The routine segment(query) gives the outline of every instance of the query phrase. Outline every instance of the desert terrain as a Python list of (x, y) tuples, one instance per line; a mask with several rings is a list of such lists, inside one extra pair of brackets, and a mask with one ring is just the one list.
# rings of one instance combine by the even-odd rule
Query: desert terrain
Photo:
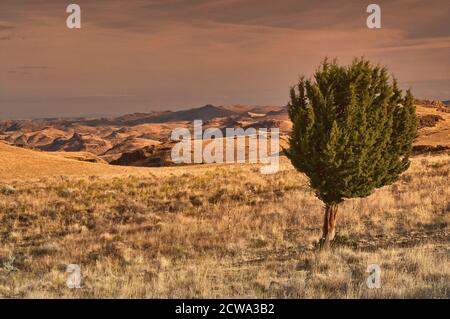
[[(154, 158), (165, 158), (170, 148), (170, 132), (177, 127), (190, 128), (194, 119), (202, 119), (205, 127), (278, 127), (285, 137), (290, 131), (290, 123), (285, 108), (266, 106), (211, 106), (177, 112), (141, 113), (106, 119), (49, 119), (0, 121), (0, 298), (110, 298), (119, 297), (142, 298), (227, 298), (450, 298), (450, 108), (443, 103), (416, 101), (420, 132), (415, 144), (411, 168), (393, 185), (379, 189), (367, 198), (347, 200), (340, 209), (337, 224), (337, 237), (331, 251), (317, 251), (317, 242), (320, 237), (323, 207), (309, 187), (306, 177), (296, 171), (285, 157), (281, 156), (281, 168), (276, 174), (264, 175), (259, 173), (259, 164), (212, 164), (176, 166), (168, 161), (155, 161)], [(380, 264), (382, 285), (381, 289), (367, 289), (367, 264)], [(68, 263), (81, 265), (81, 289), (69, 289), (66, 285)]]
[[(47, 152), (62, 152), (66, 153), (83, 152), (90, 154), (99, 160), (113, 164), (139, 166), (167, 166), (172, 164), (170, 160), (170, 151), (174, 143), (171, 139), (171, 132), (177, 128), (189, 128), (192, 132), (194, 120), (202, 120), (204, 130), (210, 128), (218, 128), (225, 134), (225, 128), (268, 128), (279, 128), (282, 140), (286, 141), (292, 125), (285, 107), (277, 106), (234, 105), (219, 106), (207, 105), (202, 107), (174, 112), (167, 111), (163, 112), (139, 113), (129, 114), (117, 117), (96, 119), (80, 118), (72, 119), (68, 118), (9, 120), (0, 121), (0, 140), (10, 145)], [(450, 148), (450, 107), (442, 102), (422, 100), (417, 100), (416, 104), (419, 120), (420, 134), (415, 144), (417, 153), (439, 150)]]

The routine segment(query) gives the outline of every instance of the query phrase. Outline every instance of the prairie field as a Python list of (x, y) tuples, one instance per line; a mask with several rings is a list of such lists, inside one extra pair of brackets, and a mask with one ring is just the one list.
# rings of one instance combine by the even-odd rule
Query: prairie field
[[(151, 308), (176, 316), (213, 317), (218, 313), (229, 315), (266, 314), (282, 316), (295, 299), (412, 299), (450, 299), (450, 1), (391, 0), (372, 3), (353, 1), (134, 0), (82, 1), (65, 5), (55, 0), (0, 1), (0, 248), (0, 300), (57, 299), (156, 299)], [(274, 309), (258, 300), (284, 300)], [(217, 308), (221, 300), (252, 300), (248, 303), (233, 302)], [(169, 308), (158, 299), (172, 300)]]
[[(379, 189), (368, 198), (346, 200), (339, 209), (337, 224), (337, 237), (331, 250), (319, 252), (316, 245), (321, 234), (323, 207), (308, 185), (307, 179), (282, 158), (280, 171), (271, 175), (261, 175), (257, 165), (202, 165), (187, 167), (136, 169), (119, 174), (116, 167), (111, 174), (58, 175), (35, 178), (27, 177), (3, 179), (0, 183), (0, 298), (176, 298), (180, 297), (229, 298), (245, 297), (254, 298), (450, 298), (450, 155), (441, 155), (413, 157), (411, 168), (393, 185)], [(66, 285), (68, 264), (80, 264), (82, 280), (81, 289), (69, 289)], [(368, 264), (380, 264), (382, 288), (370, 290), (366, 284)]]

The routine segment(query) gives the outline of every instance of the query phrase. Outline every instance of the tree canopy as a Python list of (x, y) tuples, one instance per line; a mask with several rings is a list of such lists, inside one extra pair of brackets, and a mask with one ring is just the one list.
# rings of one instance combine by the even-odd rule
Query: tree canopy
[(356, 59), (348, 66), (341, 66), (334, 60), (325, 59), (315, 73), (313, 80), (301, 78), (296, 86), (291, 88), (288, 109), (293, 124), (288, 155), (296, 169), (306, 174), (318, 198), (328, 205), (337, 204), (348, 198), (369, 196), (374, 189), (393, 183), (410, 165), (409, 159), (412, 149), (412, 144), (417, 132), (415, 108), (411, 91), (409, 89), (404, 96), (395, 79), (391, 79), (386, 68), (371, 64), (367, 59)]

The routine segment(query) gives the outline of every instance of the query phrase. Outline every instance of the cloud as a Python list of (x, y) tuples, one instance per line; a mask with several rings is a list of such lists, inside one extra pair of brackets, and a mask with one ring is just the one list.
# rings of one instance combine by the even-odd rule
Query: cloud
[(17, 69), (28, 70), (46, 70), (51, 68), (47, 66), (29, 65), (31, 66), (25, 65), (23, 66), (18, 66)]
[(380, 51), (387, 52), (400, 51), (427, 50), (431, 50), (446, 49), (450, 48), (450, 35), (449, 37), (433, 38), (415, 39), (417, 38), (411, 39), (406, 39), (399, 43), (394, 43), (382, 48), (377, 49)]
[(14, 29), (15, 27), (11, 25), (1, 24), (0, 25), (0, 32), (3, 31), (8, 31)]
[[(75, 113), (82, 108), (96, 112), (107, 112), (112, 104), (117, 112), (148, 110), (149, 104), (158, 110), (176, 105), (180, 108), (191, 105), (240, 103), (261, 104), (284, 104), (288, 96), (288, 89), (302, 73), (308, 77), (324, 56), (338, 57), (340, 62), (347, 63), (354, 56), (364, 55), (375, 62), (387, 66), (404, 85), (412, 84), (417, 97), (446, 98), (448, 83), (447, 76), (450, 72), (450, 30), (447, 26), (450, 18), (450, 2), (446, 0), (425, 1), (413, 0), (378, 0), (382, 10), (382, 30), (366, 29), (367, 7), (370, 1), (352, 0), (341, 1), (281, 0), (118, 0), (76, 0), (82, 10), (82, 30), (67, 30), (65, 23), (67, 3), (56, 0), (21, 0), (0, 4), (0, 39), (9, 43), (1, 43), (0, 58), (4, 76), (0, 77), (0, 86), (13, 97), (18, 97), (13, 106), (5, 104), (0, 107), (17, 108), (39, 115), (43, 110), (32, 106), (46, 104), (46, 113)], [(45, 101), (25, 98), (41, 95)], [(24, 72), (31, 72), (31, 76), (19, 76)], [(119, 96), (143, 96), (140, 99)]]

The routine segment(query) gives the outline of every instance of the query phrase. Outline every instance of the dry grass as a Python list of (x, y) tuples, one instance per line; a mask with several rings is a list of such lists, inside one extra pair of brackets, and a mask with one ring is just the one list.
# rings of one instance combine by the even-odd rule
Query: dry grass
[(433, 115), (439, 116), (442, 120), (438, 121), (434, 127), (430, 127), (424, 128), (419, 131), (419, 135), (415, 143), (419, 145), (428, 145), (435, 146), (439, 145), (450, 146), (450, 113), (446, 113), (439, 110), (435, 108), (431, 108), (418, 105), (416, 108), (418, 116)]
[(77, 152), (73, 153), (57, 152), (54, 153), (31, 150), (8, 145), (0, 141), (0, 181), (6, 181), (16, 179), (34, 179), (49, 176), (80, 176), (121, 174), (125, 173), (134, 174), (145, 174), (148, 170), (144, 168), (120, 167), (111, 166), (104, 163), (89, 163), (88, 160), (102, 161), (95, 156), (86, 152)]
[[(142, 176), (126, 174), (119, 176), (51, 177), (34, 180), (18, 180), (0, 184), (0, 297), (133, 297), (199, 297), (370, 298), (411, 297), (450, 298), (450, 189), (449, 184), (450, 156), (441, 156), (414, 158), (412, 167), (396, 184), (377, 190), (370, 198), (349, 200), (341, 207), (338, 217), (338, 239), (332, 252), (317, 253), (315, 246), (320, 234), (322, 206), (308, 187), (305, 177), (298, 173), (284, 159), (281, 171), (274, 175), (260, 175), (256, 165), (203, 166), (144, 170)], [(82, 267), (82, 289), (67, 289), (65, 267), (72, 262)], [(366, 288), (366, 268), (369, 263), (378, 263), (382, 270), (382, 289)]]

